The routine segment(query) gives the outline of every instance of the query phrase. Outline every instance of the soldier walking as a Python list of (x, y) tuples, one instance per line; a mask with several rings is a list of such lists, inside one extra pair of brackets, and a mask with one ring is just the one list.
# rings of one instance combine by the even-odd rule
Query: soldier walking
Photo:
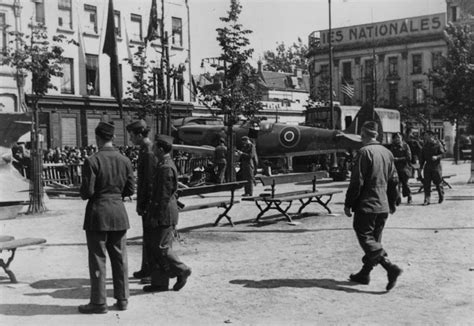
[(396, 209), (396, 201), (398, 197), (398, 179), (393, 156), (391, 152), (379, 143), (376, 139), (378, 135), (378, 126), (376, 122), (368, 121), (362, 126), (361, 133), (363, 146), (355, 158), (350, 181), (345, 200), (344, 212), (350, 218), (354, 212), (353, 226), (359, 242), (365, 254), (362, 259), (363, 267), (358, 273), (350, 275), (350, 280), (362, 284), (370, 284), (370, 273), (374, 266), (380, 263), (387, 272), (388, 282), (386, 286), (387, 291), (391, 290), (395, 285), (398, 278), (403, 270), (389, 261), (381, 242), (383, 230), (389, 213), (393, 214)]
[(445, 151), (441, 143), (436, 139), (435, 134), (431, 131), (426, 131), (424, 137), (425, 142), (420, 154), (420, 168), (423, 169), (423, 182), (425, 198), (423, 205), (430, 205), (431, 189), (431, 184), (433, 181), (438, 193), (438, 202), (442, 203), (444, 199), (444, 191), (442, 183), (442, 172), (441, 159)]
[(152, 196), (148, 206), (146, 217), (144, 222), (145, 226), (145, 241), (147, 248), (151, 270), (151, 285), (147, 285), (142, 289), (146, 292), (155, 292), (168, 291), (168, 284), (164, 285), (161, 281), (162, 275), (166, 275), (167, 279), (177, 277), (177, 281), (173, 287), (173, 290), (178, 291), (185, 286), (187, 280), (191, 273), (191, 268), (182, 263), (177, 255), (173, 252), (172, 245), (178, 221), (177, 190), (178, 186), (178, 174), (174, 163), (170, 155), (172, 148), (172, 137), (161, 135), (157, 135), (154, 147), (154, 152), (158, 160), (158, 165), (154, 181)]
[(392, 137), (392, 143), (390, 149), (394, 157), (395, 165), (399, 179), (399, 185), (402, 189), (402, 193), (403, 197), (407, 197), (407, 203), (411, 205), (412, 201), (411, 191), (408, 182), (410, 177), (411, 179), (413, 171), (411, 163), (412, 157), (411, 151), (409, 145), (403, 141), (402, 137), (400, 133), (395, 133)]
[(83, 168), (83, 179), (80, 190), (81, 199), (88, 200), (85, 213), (84, 228), (86, 235), (88, 251), (89, 269), (91, 288), (90, 300), (88, 304), (79, 306), (79, 312), (87, 314), (100, 313), (106, 313), (108, 309), (106, 301), (106, 253), (108, 253), (112, 269), (114, 296), (117, 301), (115, 306), (120, 310), (127, 310), (129, 293), (127, 252), (126, 243), (126, 232), (129, 227), (128, 216), (122, 199), (132, 195), (134, 191), (134, 178), (132, 166), (130, 160), (119, 152), (113, 147), (112, 140), (114, 136), (114, 125), (110, 123), (100, 122), (95, 131), (97, 144), (99, 151), (86, 159)]

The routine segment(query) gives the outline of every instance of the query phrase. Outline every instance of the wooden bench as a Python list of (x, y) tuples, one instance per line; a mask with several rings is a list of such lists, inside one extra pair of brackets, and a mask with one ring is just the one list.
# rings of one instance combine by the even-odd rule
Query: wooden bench
[(10, 257), (8, 258), (6, 262), (0, 257), (0, 265), (4, 270), (10, 279), (11, 283), (18, 283), (15, 275), (11, 269), (10, 270), (10, 265), (14, 259), (16, 250), (17, 248), (41, 244), (46, 242), (46, 240), (41, 238), (31, 238), (15, 239), (11, 236), (7, 236), (3, 235), (4, 236), (0, 236), (0, 253), (4, 250), (10, 251), (11, 253)]
[[(451, 179), (449, 178), (456, 176), (456, 174), (447, 174), (442, 176), (442, 184), (443, 186), (447, 186), (450, 189), (452, 189), (452, 187), (447, 180), (447, 179)], [(414, 187), (418, 187), (417, 193), (419, 193), (423, 192), (424, 189), (423, 180), (419, 180), (422, 182), (413, 183), (409, 184), (409, 186)]]
[[(316, 172), (278, 175), (274, 176), (264, 176), (257, 178), (264, 186), (270, 186), (270, 192), (264, 193), (257, 196), (243, 198), (244, 201), (253, 201), (260, 211), (256, 218), (256, 223), (268, 210), (275, 209), (284, 215), (289, 222), (293, 222), (291, 218), (287, 213), (291, 206), (294, 200), (298, 200), (301, 204), (297, 214), (301, 214), (305, 208), (312, 202), (316, 202), (322, 206), (330, 213), (332, 213), (328, 205), (334, 194), (343, 192), (340, 190), (324, 190), (320, 191), (316, 189), (316, 180), (327, 176), (327, 172), (322, 171)], [(311, 189), (295, 191), (283, 193), (276, 193), (276, 185), (301, 182), (307, 182), (310, 181), (312, 186)], [(282, 203), (287, 203), (287, 207), (283, 208)], [(324, 201), (323, 197), (329, 197)]]
[(184, 205), (184, 207), (181, 207), (179, 211), (182, 212), (204, 209), (215, 207), (224, 209), (224, 212), (219, 215), (214, 223), (214, 226), (217, 226), (220, 220), (224, 217), (226, 217), (230, 224), (234, 226), (233, 222), (231, 218), (228, 213), (235, 203), (239, 203), (241, 201), (239, 199), (235, 199), (235, 190), (242, 188), (248, 181), (237, 181), (235, 182), (231, 182), (219, 184), (209, 185), (194, 187), (182, 188), (178, 189), (178, 195), (179, 199), (188, 196), (201, 196), (205, 194), (228, 191), (230, 194), (230, 198), (223, 200), (192, 205)]

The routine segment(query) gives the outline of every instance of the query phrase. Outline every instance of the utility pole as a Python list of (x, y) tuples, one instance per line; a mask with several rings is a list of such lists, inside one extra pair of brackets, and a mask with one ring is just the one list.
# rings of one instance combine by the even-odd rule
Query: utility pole
[[(331, 119), (331, 128), (334, 130), (336, 127), (335, 119), (335, 115), (333, 101), (333, 66), (332, 43), (332, 39), (331, 8), (331, 0), (328, 0), (329, 10), (329, 33), (328, 37), (329, 53), (329, 91)], [(332, 155), (332, 162), (331, 169), (337, 169), (337, 154), (335, 151)]]

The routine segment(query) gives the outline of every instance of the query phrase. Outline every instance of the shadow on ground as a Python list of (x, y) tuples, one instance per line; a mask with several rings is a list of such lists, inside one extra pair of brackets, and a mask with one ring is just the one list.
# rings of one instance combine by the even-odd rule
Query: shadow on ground
[(332, 279), (269, 279), (257, 281), (253, 280), (242, 280), (239, 279), (230, 281), (231, 284), (240, 284), (247, 288), (264, 289), (268, 289), (284, 287), (303, 288), (309, 288), (314, 287), (327, 289), (347, 292), (348, 293), (362, 293), (378, 295), (385, 294), (387, 291), (365, 291), (349, 287), (359, 285), (355, 282), (345, 281), (340, 281)]
[(79, 314), (77, 306), (51, 305), (27, 304), (0, 304), (0, 315), (23, 316), (46, 315), (68, 315)]

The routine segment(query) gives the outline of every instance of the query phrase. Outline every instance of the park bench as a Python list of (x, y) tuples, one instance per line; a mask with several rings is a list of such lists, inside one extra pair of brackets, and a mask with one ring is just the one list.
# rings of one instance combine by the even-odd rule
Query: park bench
[(219, 214), (213, 226), (217, 226), (220, 220), (224, 217), (226, 217), (230, 224), (234, 226), (233, 222), (228, 213), (235, 203), (239, 203), (241, 201), (235, 198), (235, 190), (242, 188), (248, 181), (238, 181), (234, 182), (231, 182), (219, 184), (207, 185), (194, 187), (182, 188), (178, 189), (178, 197), (180, 200), (180, 204), (183, 197), (194, 196), (198, 196), (203, 197), (204, 194), (207, 194), (221, 192), (230, 192), (228, 199), (218, 201), (208, 202), (191, 205), (185, 205), (179, 209), (180, 212), (184, 212), (215, 207), (224, 209), (223, 213)]
[(17, 248), (41, 244), (46, 242), (46, 240), (41, 238), (29, 238), (15, 239), (11, 236), (3, 235), (0, 238), (0, 252), (3, 252), (5, 250), (11, 252), (10, 256), (5, 262), (3, 258), (0, 258), (0, 265), (4, 270), (10, 279), (11, 283), (18, 283), (15, 275), (11, 269), (10, 270), (10, 265), (14, 259)]
[[(456, 176), (456, 174), (452, 173), (454, 174), (447, 174), (442, 176), (442, 184), (443, 186), (447, 186), (450, 189), (452, 189), (452, 185), (447, 181), (452, 177)], [(421, 182), (411, 183), (410, 182), (409, 186), (418, 188), (417, 193), (421, 193), (424, 189), (423, 182), (421, 179)]]
[[(269, 192), (263, 193), (257, 196), (243, 198), (244, 201), (253, 201), (260, 211), (256, 218), (256, 223), (268, 210), (275, 209), (284, 215), (289, 222), (293, 222), (291, 218), (287, 213), (294, 201), (299, 201), (301, 205), (297, 213), (298, 215), (302, 213), (305, 208), (312, 202), (316, 202), (325, 208), (330, 215), (332, 213), (328, 205), (334, 194), (342, 192), (341, 190), (316, 190), (316, 180), (327, 176), (327, 172), (322, 171), (316, 172), (292, 174), (287, 174), (271, 176), (263, 176), (256, 178), (265, 186), (270, 186)], [(276, 185), (283, 184), (305, 182), (311, 182), (311, 189), (294, 191), (282, 193), (276, 193)], [(284, 203), (288, 204), (284, 209), (282, 205)]]

